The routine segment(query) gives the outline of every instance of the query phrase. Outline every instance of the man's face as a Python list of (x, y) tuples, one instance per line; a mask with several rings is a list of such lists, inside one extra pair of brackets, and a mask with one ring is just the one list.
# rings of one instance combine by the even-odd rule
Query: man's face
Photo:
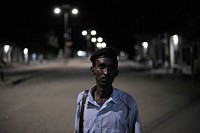
[(96, 61), (96, 65), (91, 68), (92, 73), (94, 73), (92, 74), (96, 76), (95, 77), (97, 85), (98, 86), (104, 87), (108, 87), (113, 84), (114, 79), (118, 74), (119, 73), (118, 66), (116, 60), (112, 59), (113, 58), (102, 57), (101, 58), (97, 58)]

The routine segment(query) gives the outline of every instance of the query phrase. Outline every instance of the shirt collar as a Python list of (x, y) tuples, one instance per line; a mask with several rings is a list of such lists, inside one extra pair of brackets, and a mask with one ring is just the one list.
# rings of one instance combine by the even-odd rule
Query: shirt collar
[[(114, 103), (117, 104), (119, 102), (118, 91), (117, 93), (116, 88), (113, 88), (113, 91), (110, 98), (107, 100), (109, 100)], [(96, 86), (94, 86), (94, 87), (90, 89), (88, 96), (88, 101), (93, 104), (94, 104), (94, 99), (92, 95), (93, 91), (95, 90)]]
[(113, 102), (117, 104), (119, 101), (118, 92), (117, 94), (116, 88), (113, 88), (113, 93), (112, 93), (110, 98), (111, 98)]

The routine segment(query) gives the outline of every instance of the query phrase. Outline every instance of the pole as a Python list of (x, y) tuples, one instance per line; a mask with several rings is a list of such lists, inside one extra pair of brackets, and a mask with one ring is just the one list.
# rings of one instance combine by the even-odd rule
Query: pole
[(170, 40), (170, 45), (169, 43), (170, 49), (169, 48), (170, 56), (170, 68), (172, 69), (174, 66), (175, 59), (174, 54), (174, 45), (173, 40), (171, 35)]
[(70, 48), (72, 44), (70, 43), (72, 43), (71, 40), (71, 32), (69, 26), (69, 13), (70, 7), (69, 5), (65, 5), (63, 6), (64, 12), (64, 58), (67, 58), (71, 57), (71, 48)]
[(64, 57), (65, 59), (69, 57), (68, 56), (67, 53), (68, 55), (67, 47), (68, 35), (69, 37), (68, 30), (68, 11), (65, 11), (64, 14), (64, 36), (63, 34), (64, 40)]
[[(64, 33), (66, 34), (68, 31), (68, 15), (69, 17), (68, 11), (65, 11), (64, 16)], [(66, 36), (65, 35), (65, 37), (66, 37)]]

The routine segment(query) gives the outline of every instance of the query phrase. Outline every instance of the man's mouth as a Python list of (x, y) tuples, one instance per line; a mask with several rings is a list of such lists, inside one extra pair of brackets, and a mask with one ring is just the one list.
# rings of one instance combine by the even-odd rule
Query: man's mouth
[(107, 77), (103, 77), (100, 79), (104, 82), (108, 81), (108, 78)]

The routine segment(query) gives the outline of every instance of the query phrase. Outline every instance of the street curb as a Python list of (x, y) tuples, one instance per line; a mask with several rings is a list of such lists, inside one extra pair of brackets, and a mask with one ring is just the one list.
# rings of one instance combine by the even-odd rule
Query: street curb
[(12, 80), (9, 80), (5, 81), (7, 80), (3, 81), (0, 81), (0, 86), (9, 86), (16, 85), (28, 79), (26, 78), (28, 77), (18, 77), (20, 78), (16, 78)]

